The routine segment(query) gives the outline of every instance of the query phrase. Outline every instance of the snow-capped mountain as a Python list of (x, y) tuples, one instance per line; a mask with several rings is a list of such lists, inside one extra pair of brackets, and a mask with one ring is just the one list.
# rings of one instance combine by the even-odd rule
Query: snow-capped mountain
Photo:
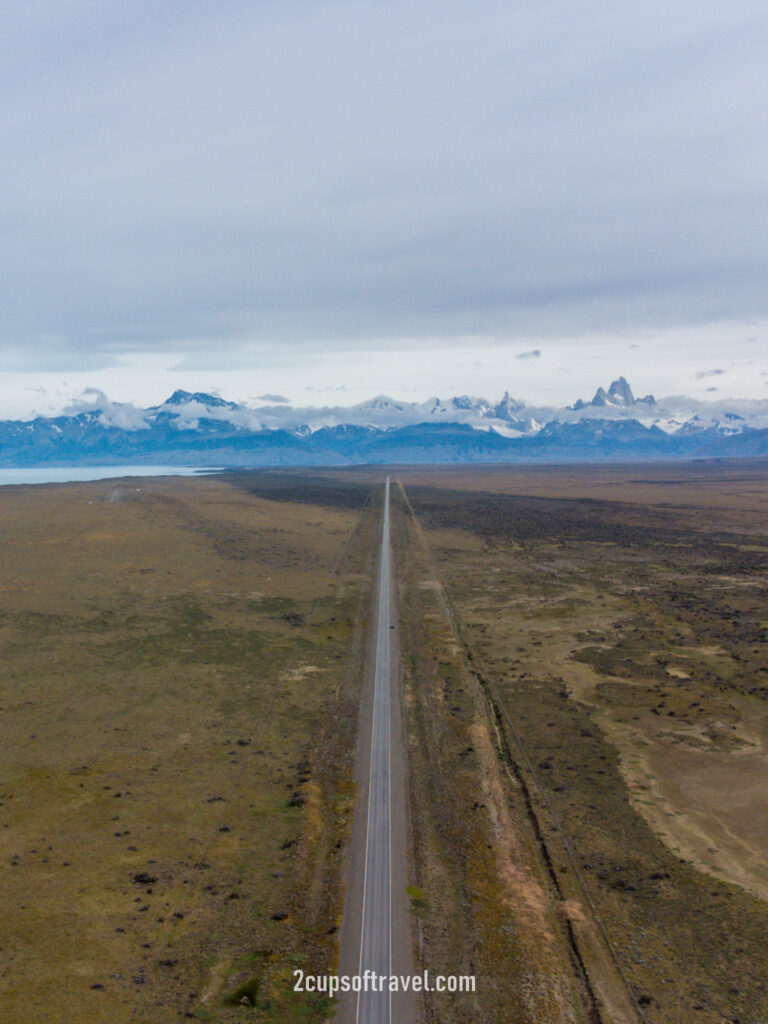
[(600, 385), (589, 403), (579, 398), (572, 408), (577, 411), (588, 407), (601, 408), (607, 407), (628, 408), (641, 404), (652, 406), (656, 404), (654, 396), (649, 394), (642, 398), (636, 399), (629, 384), (625, 378), (622, 376), (612, 382), (607, 391)]
[(684, 458), (699, 456), (768, 455), (768, 400), (702, 402), (684, 396), (635, 398), (627, 379), (619, 376), (608, 388), (598, 387), (592, 399), (561, 408), (530, 406), (507, 393), (497, 402), (467, 395), (409, 403), (381, 395), (353, 406), (295, 408), (283, 403), (254, 408), (202, 392), (175, 391), (164, 403), (146, 409), (112, 401), (92, 390), (61, 416), (36, 418), (29, 421), (0, 421), (0, 466), (91, 463), (169, 463), (183, 465), (236, 465), (341, 464), (370, 462), (563, 461), (614, 459)]

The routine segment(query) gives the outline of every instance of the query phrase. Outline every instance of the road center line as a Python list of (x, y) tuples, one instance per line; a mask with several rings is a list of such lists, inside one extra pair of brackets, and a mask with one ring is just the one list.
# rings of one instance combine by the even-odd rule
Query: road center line
[(361, 990), (357, 996), (356, 1024), (391, 1024), (391, 996), (388, 983), (392, 968), (391, 745), (390, 580), (390, 477), (386, 479), (379, 575), (373, 701), (371, 731), (370, 763), (359, 969), (361, 977), (368, 971), (388, 979), (385, 991)]

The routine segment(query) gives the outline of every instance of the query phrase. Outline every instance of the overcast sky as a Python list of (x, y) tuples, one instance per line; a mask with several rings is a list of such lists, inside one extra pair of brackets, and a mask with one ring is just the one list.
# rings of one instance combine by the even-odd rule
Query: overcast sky
[(383, 390), (413, 398), (467, 391), (495, 396), (505, 389), (533, 401), (569, 401), (624, 372), (638, 391), (768, 397), (768, 7), (763, 0), (707, 0), (456, 2), (249, 0), (41, 0), (0, 6), (0, 416), (61, 407), (76, 390), (95, 385), (121, 401), (157, 402), (175, 387), (218, 389), (239, 400), (277, 392), (296, 402), (366, 398)]

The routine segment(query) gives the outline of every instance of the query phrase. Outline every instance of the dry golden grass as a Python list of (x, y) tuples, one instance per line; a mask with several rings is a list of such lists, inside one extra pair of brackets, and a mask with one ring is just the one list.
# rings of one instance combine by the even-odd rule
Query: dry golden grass
[(756, 512), (768, 515), (768, 493), (765, 485), (768, 478), (768, 463), (764, 460), (702, 460), (688, 463), (655, 463), (523, 466), (519, 465), (404, 467), (398, 469), (398, 475), (405, 485), (435, 486), (441, 489), (551, 498), (620, 502), (652, 507), (735, 510), (742, 521), (745, 513)]
[[(432, 994), (426, 999), (425, 1019), (443, 1024), (467, 1024), (489, 1020), (513, 1020), (522, 1024), (583, 1024), (590, 1019), (591, 1000), (582, 975), (575, 965), (560, 898), (533, 834), (518, 784), (498, 755), (498, 732), (483, 692), (468, 667), (427, 548), (400, 495), (395, 495), (393, 513), (400, 585), (413, 832), (415, 892), (419, 893), (418, 944), (420, 959), (434, 973), (469, 973), (477, 976), (477, 991), (473, 996), (449, 997)], [(458, 540), (468, 557), (476, 557), (478, 544), (465, 533)]]
[(324, 714), (334, 707), (346, 670), (359, 579), (333, 575), (360, 516), (357, 512), (262, 500), (213, 479), (140, 480), (0, 490), (0, 639), (4, 656), (0, 694), (0, 854), (3, 866), (0, 1010), (2, 1024), (145, 1021), (163, 1024), (193, 1011), (201, 1019), (230, 1019), (221, 997), (265, 949), (274, 960), (292, 947), (301, 914), (294, 892), (308, 810), (317, 815), (317, 746)]
[[(546, 845), (567, 902), (594, 924), (593, 906), (605, 928), (611, 950), (639, 1002), (642, 1019), (659, 1024), (764, 1019), (768, 1011), (767, 932), (768, 813), (766, 703), (768, 696), (768, 622), (765, 615), (768, 531), (764, 514), (766, 467), (626, 467), (577, 470), (454, 470), (416, 473), (406, 486), (459, 619), (473, 668), (489, 682), (524, 745), (507, 729), (510, 754), (528, 785)], [(574, 924), (592, 978), (597, 970), (587, 939)]]

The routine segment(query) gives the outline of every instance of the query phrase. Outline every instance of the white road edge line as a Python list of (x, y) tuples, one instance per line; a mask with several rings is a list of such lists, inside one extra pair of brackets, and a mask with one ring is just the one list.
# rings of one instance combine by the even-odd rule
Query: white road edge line
[[(378, 594), (376, 652), (376, 661), (379, 653), (379, 638), (383, 618), (386, 629), (387, 655), (389, 655), (389, 611), (390, 599), (389, 550), (390, 546), (389, 525), (390, 477), (386, 477), (383, 520), (381, 557)], [(368, 874), (368, 857), (371, 822), (371, 796), (373, 785), (373, 764), (374, 744), (377, 726), (376, 703), (376, 672), (374, 664), (374, 685), (372, 699), (372, 714), (370, 747), (371, 753), (370, 761), (362, 908), (359, 966), (358, 973), (362, 977)], [(391, 808), (391, 712), (387, 717), (387, 733), (388, 737), (387, 758), (388, 826), (389, 867), (389, 937), (389, 974), (391, 978), (392, 960), (392, 907)], [(358, 990), (355, 1021), (359, 1024), (361, 991)], [(391, 674), (389, 660), (387, 656), (387, 686), (391, 693)], [(388, 1017), (391, 1024), (392, 993), (388, 991)], [(386, 589), (380, 586), (386, 575)]]

